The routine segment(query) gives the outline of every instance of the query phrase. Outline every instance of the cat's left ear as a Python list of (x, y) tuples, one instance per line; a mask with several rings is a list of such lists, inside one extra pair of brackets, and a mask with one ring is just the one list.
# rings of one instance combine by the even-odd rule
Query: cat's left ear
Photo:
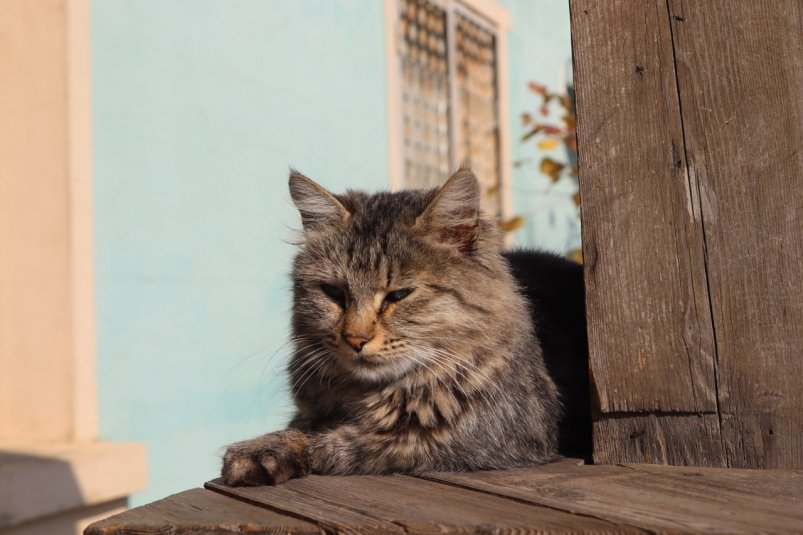
[(335, 196), (312, 180), (292, 169), (289, 178), (289, 190), (294, 203), (299, 210), (302, 219), (302, 223), (305, 231), (320, 231), (346, 222), (350, 218), (350, 213), (346, 208)]
[(436, 194), (416, 221), (415, 226), (425, 231), (440, 244), (455, 246), (457, 251), (462, 254), (467, 254), (473, 251), (480, 231), (480, 191), (479, 184), (475, 176), (468, 166), (462, 166), (459, 170), (449, 178)]

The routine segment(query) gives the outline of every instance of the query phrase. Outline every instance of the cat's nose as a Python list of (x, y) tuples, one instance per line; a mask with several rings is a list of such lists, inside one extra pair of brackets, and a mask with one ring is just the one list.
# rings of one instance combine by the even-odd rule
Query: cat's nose
[(373, 339), (373, 335), (344, 333), (343, 337), (348, 344), (357, 352), (360, 352), (365, 345), (371, 340)]

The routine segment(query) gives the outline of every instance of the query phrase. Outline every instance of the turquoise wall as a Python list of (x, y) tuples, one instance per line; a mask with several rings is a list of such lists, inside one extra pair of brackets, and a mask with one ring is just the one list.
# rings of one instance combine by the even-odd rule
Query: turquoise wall
[(282, 426), (289, 414), (280, 371), (282, 350), (270, 365), (267, 358), (285, 341), (288, 324), (288, 268), (293, 248), (283, 243), (298, 224), (285, 187), (289, 163), (338, 191), (347, 187), (387, 188), (386, 78), (383, 4), (376, 0), (331, 1), (199, 0), (95, 0), (92, 4), (95, 220), (100, 438), (146, 442), (149, 449), (149, 488), (131, 500), (136, 505), (200, 484), (217, 475), (222, 445)]
[[(517, 245), (541, 248), (560, 253), (565, 253), (580, 247), (580, 231), (578, 211), (572, 199), (577, 187), (572, 179), (564, 179), (553, 185), (537, 168), (545, 153), (537, 149), (534, 139), (524, 143), (519, 140), (526, 130), (521, 124), (521, 112), (535, 112), (541, 100), (526, 87), (532, 81), (545, 85), (552, 90), (565, 89), (566, 80), (571, 80), (571, 42), (568, 0), (498, 0), (508, 8), (513, 23), (509, 35), (509, 109), (511, 129), (511, 151), (514, 162), (522, 162), (512, 171), (513, 211), (525, 217), (525, 226), (514, 235)], [(565, 153), (561, 149), (550, 152), (554, 159), (565, 161)], [(554, 112), (550, 120), (559, 124), (560, 115)]]
[[(102, 440), (145, 442), (149, 449), (149, 488), (133, 497), (134, 506), (201, 484), (217, 475), (223, 445), (282, 427), (291, 413), (283, 376), (290, 297), (288, 271), (294, 248), (286, 244), (299, 222), (286, 190), (287, 165), (292, 165), (336, 191), (351, 188), (383, 189), (388, 186), (387, 124), (384, 1), (374, 0), (92, 0), (92, 23), (96, 272), (100, 433)], [(522, 133), (518, 116), (536, 101), (526, 90), (528, 80), (557, 81), (568, 54), (568, 10), (561, 0), (504, 0), (512, 15), (509, 95), (514, 157), (538, 157), (515, 139)], [(562, 248), (568, 231), (559, 221), (552, 227), (541, 197), (526, 196), (517, 190), (542, 187), (533, 167), (514, 171), (516, 211), (527, 216), (527, 227), (517, 237), (520, 243)]]

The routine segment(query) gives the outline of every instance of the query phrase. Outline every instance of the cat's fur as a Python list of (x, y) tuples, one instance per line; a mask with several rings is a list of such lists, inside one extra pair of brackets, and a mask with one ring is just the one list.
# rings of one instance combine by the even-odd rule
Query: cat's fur
[[(290, 174), (290, 192), (303, 220), (303, 240), (293, 268), (293, 332), (296, 349), (288, 368), (298, 411), (288, 429), (230, 445), (224, 456), (222, 475), (228, 485), (276, 484), (311, 472), (325, 474), (363, 474), (507, 468), (549, 461), (557, 454), (559, 445), (586, 449), (587, 430), (573, 433), (572, 428), (588, 425), (586, 400), (564, 402), (570, 409), (560, 426), (562, 411), (558, 389), (547, 368), (564, 389), (587, 389), (581, 271), (578, 266), (556, 257), (528, 253), (502, 254), (496, 226), (479, 215), (479, 184), (469, 169), (462, 168), (439, 190), (368, 194), (352, 191), (336, 196), (296, 172)], [(541, 266), (552, 280), (544, 280), (534, 267)], [(525, 290), (514, 278), (514, 271), (522, 282), (532, 279)]]

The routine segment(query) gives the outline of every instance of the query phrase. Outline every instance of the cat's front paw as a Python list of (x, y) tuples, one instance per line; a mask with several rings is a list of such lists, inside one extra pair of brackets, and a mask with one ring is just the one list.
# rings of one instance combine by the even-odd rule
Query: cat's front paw
[(224, 455), (221, 476), (227, 486), (246, 486), (273, 485), (283, 483), (289, 479), (307, 475), (310, 471), (307, 434), (297, 430), (288, 429), (230, 445)]

